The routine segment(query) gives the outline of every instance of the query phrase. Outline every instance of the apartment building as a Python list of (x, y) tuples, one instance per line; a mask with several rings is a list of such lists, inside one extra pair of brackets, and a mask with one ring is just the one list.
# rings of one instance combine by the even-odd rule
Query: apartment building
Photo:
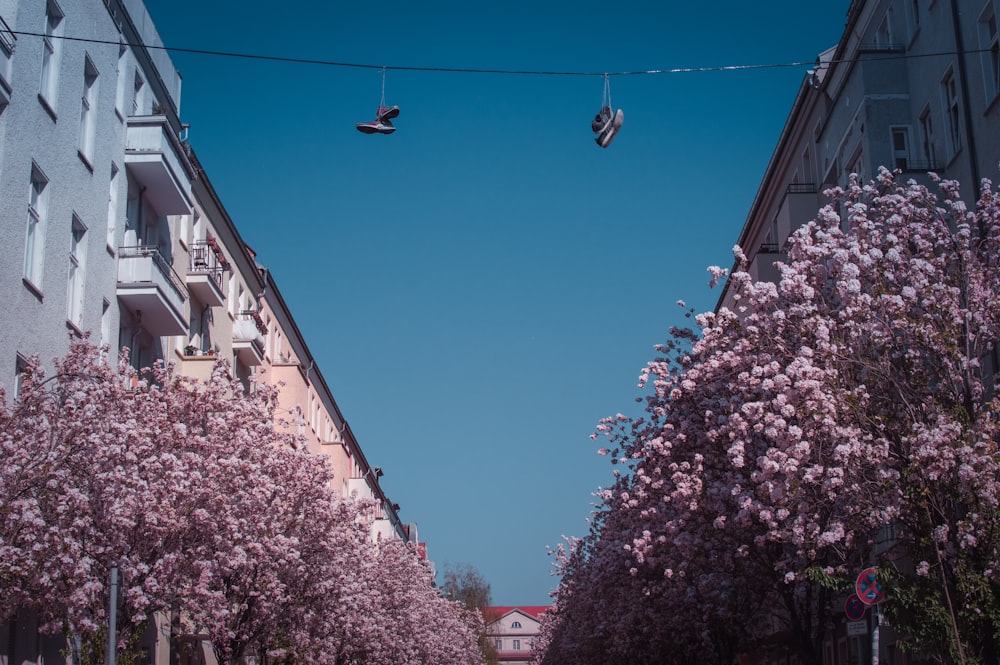
[[(373, 501), (373, 538), (409, 538), (409, 532), (378, 482), (383, 470), (370, 464), (350, 429), (273, 279), (238, 233), (187, 138), (180, 108), (182, 82), (141, 0), (0, 0), (0, 302), (5, 312), (0, 333), (0, 386), (16, 397), (19, 371), (28, 356), (38, 355), (49, 370), (52, 358), (65, 354), (72, 336), (86, 336), (113, 349), (129, 348), (130, 362), (139, 369), (159, 360), (171, 362), (184, 374), (206, 379), (219, 357), (228, 361), (233, 375), (249, 389), (259, 380), (282, 386), (276, 427), (295, 428), (310, 451), (330, 459), (339, 493)], [(30, 615), (0, 629), (0, 662), (54, 662), (66, 642), (59, 637), (40, 637)], [(149, 662), (171, 663), (170, 630), (161, 625), (152, 627), (148, 646)], [(189, 653), (184, 662), (199, 661)]]
[[(819, 55), (815, 68), (803, 78), (738, 240), (754, 280), (778, 281), (775, 263), (782, 260), (790, 234), (813, 219), (828, 199), (821, 193), (829, 187), (845, 185), (853, 172), (866, 181), (874, 177), (880, 166), (901, 170), (905, 176), (929, 185), (928, 171), (960, 181), (966, 201), (975, 201), (982, 177), (998, 182), (1000, 158), (1000, 42), (998, 38), (999, 0), (845, 0), (846, 24), (841, 41)], [(869, 611), (862, 621), (851, 621), (843, 611), (829, 618), (821, 654), (824, 665), (850, 665), (871, 662), (874, 613)], [(892, 627), (880, 627), (879, 663), (897, 665), (910, 661), (898, 648)], [(753, 659), (758, 665), (799, 663), (792, 648), (782, 656), (778, 647), (770, 656)], [(735, 293), (727, 283), (718, 302), (718, 308), (732, 305)], [(877, 534), (876, 543), (884, 545), (893, 535), (888, 531)]]
[[(820, 55), (814, 68), (803, 79), (737, 242), (750, 262), (749, 271), (755, 279), (777, 280), (774, 262), (781, 260), (788, 237), (828, 202), (821, 192), (832, 186), (846, 184), (849, 173), (856, 173), (867, 182), (881, 166), (902, 170), (904, 175), (926, 183), (928, 170), (962, 182), (966, 199), (974, 201), (981, 177), (997, 182), (1000, 157), (1000, 54), (997, 0), (855, 0), (846, 3), (846, 26), (840, 42)], [(718, 306), (730, 305), (733, 294), (725, 287)]]

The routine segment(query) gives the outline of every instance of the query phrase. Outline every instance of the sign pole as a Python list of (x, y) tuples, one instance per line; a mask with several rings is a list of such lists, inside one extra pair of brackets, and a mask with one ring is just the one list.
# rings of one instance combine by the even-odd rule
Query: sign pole
[(106, 660), (107, 665), (116, 665), (117, 627), (117, 612), (119, 589), (119, 578), (117, 566), (112, 566), (110, 573), (110, 592), (109, 615), (108, 640)]
[(879, 632), (881, 621), (881, 614), (879, 605), (875, 604), (875, 610), (872, 616), (873, 623), (872, 636), (872, 665), (879, 665)]

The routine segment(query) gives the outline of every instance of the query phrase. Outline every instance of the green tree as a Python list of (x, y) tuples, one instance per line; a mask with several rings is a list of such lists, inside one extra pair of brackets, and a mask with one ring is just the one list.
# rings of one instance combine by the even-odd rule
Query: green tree
[(497, 617), (491, 615), (490, 608), (492, 604), (491, 589), (490, 585), (478, 570), (471, 564), (445, 564), (442, 592), (445, 597), (459, 603), (467, 610), (480, 612), (483, 617), (483, 628), (478, 638), (480, 650), (487, 665), (495, 665), (498, 661), (496, 650), (486, 631), (488, 627)]

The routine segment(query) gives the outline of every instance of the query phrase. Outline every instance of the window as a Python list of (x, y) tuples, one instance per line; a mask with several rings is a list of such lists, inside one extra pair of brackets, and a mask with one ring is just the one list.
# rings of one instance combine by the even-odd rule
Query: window
[(82, 321), (86, 254), (86, 226), (75, 214), (72, 219), (71, 240), (69, 258), (69, 267), (67, 293), (67, 320), (79, 328)]
[(139, 115), (142, 108), (142, 102), (144, 85), (144, 81), (137, 70), (134, 75), (132, 95), (131, 106), (131, 115)]
[[(101, 320), (101, 337), (100, 342), (101, 346), (112, 346), (112, 341), (111, 337), (112, 333), (112, 327), (111, 306), (108, 300), (104, 298), (103, 302)], [(115, 349), (111, 347), (111, 353), (115, 354)]]
[(961, 148), (961, 138), (959, 100), (956, 83), (953, 71), (949, 69), (941, 83), (944, 112), (947, 133), (949, 158), (953, 157)]
[(497, 651), (501, 651), (502, 649), (502, 639), (496, 639), (495, 643), (495, 647)]
[(15, 403), (19, 399), (21, 391), (25, 372), (27, 365), (27, 361), (25, 357), (18, 353), (16, 357), (15, 368), (15, 373), (13, 385), (13, 399)]
[(119, 118), (124, 120), (125, 114), (124, 110), (126, 87), (128, 79), (127, 75), (128, 67), (128, 48), (123, 44), (119, 44), (119, 54), (116, 69), (116, 79), (117, 83), (116, 88), (115, 111)]
[(519, 629), (522, 627), (520, 622), (518, 621), (513, 621), (511, 625), (511, 628), (515, 629)]
[(922, 157), (927, 163), (926, 168), (929, 170), (936, 169), (935, 158), (933, 123), (929, 107), (925, 107), (920, 117), (921, 145)]
[(920, 27), (920, 0), (908, 0), (905, 5), (906, 9), (907, 26), (909, 31), (909, 38), (912, 40), (916, 35)]
[(512, 649), (516, 651), (521, 649), (521, 644), (519, 639), (516, 639), (512, 640)]
[(997, 13), (992, 1), (987, 6), (979, 21), (979, 37), (982, 54), (986, 98), (989, 102), (1000, 94), (1000, 41), (998, 37)]
[(41, 72), (40, 95), (53, 111), (56, 94), (59, 64), (61, 52), (61, 40), (57, 38), (62, 35), (64, 14), (54, 0), (48, 0), (45, 13), (46, 21), (43, 39), (43, 51)]
[(84, 157), (90, 167), (94, 159), (96, 120), (96, 110), (98, 95), (98, 72), (88, 55), (84, 64), (84, 87), (81, 105), (81, 117), (79, 150), (82, 157)]
[(45, 238), (45, 224), (47, 197), (47, 187), (48, 181), (37, 166), (33, 164), (31, 173), (24, 264), (24, 278), (37, 289), (41, 289)]
[(116, 236), (118, 213), (118, 204), (120, 181), (120, 168), (112, 161), (111, 168), (111, 173), (109, 183), (109, 191), (107, 224), (106, 241), (109, 252), (113, 254), (116, 246)]
[(888, 49), (892, 47), (890, 26), (890, 15), (887, 14), (880, 23), (875, 36), (876, 47), (880, 50)]
[(893, 160), (894, 168), (905, 170), (908, 168), (909, 154), (909, 130), (905, 127), (892, 127), (891, 132), (893, 155)]
[(802, 159), (802, 164), (803, 182), (808, 183), (814, 183), (814, 178), (810, 152), (808, 148), (803, 152)]

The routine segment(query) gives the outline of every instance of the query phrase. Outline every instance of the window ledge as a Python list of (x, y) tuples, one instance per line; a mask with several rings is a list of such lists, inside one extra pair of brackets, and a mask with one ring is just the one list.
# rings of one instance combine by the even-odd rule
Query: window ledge
[(83, 151), (78, 149), (78, 156), (82, 162), (90, 172), (92, 175), (94, 172), (94, 168), (90, 160)]
[(44, 301), (44, 292), (27, 277), (22, 277), (22, 281), (24, 285), (29, 291), (33, 293), (40, 302)]
[(38, 93), (38, 99), (43, 108), (50, 116), (55, 123), (57, 120), (57, 113), (49, 102), (42, 93)]
[(70, 330), (71, 334), (77, 338), (83, 338), (84, 334), (82, 330), (74, 323), (68, 319), (66, 321), (67, 328)]

